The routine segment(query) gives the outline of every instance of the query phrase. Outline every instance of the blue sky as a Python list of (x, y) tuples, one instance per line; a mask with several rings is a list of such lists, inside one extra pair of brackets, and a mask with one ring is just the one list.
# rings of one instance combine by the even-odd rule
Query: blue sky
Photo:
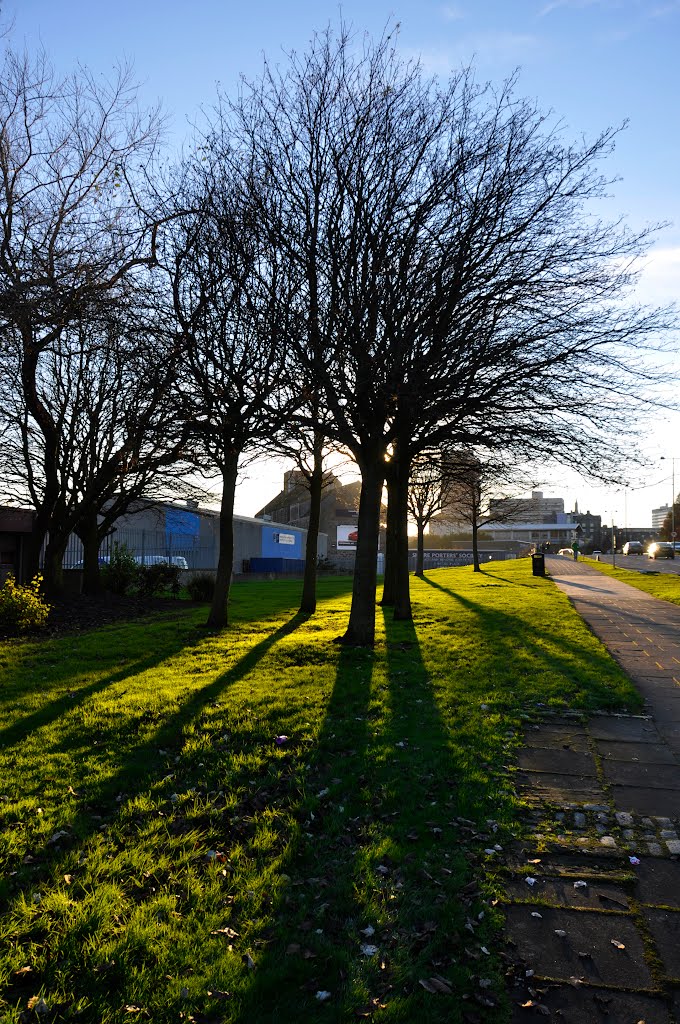
[[(474, 61), (479, 78), (499, 81), (519, 67), (519, 91), (560, 116), (572, 136), (592, 136), (605, 127), (630, 121), (605, 169), (621, 180), (612, 185), (607, 216), (625, 215), (634, 228), (663, 221), (674, 222), (660, 233), (639, 290), (640, 297), (652, 301), (670, 301), (680, 296), (680, 134), (677, 123), (680, 106), (680, 0), (464, 0), (439, 3), (428, 0), (351, 0), (342, 4), (291, 0), (286, 5), (265, 0), (237, 4), (231, 0), (197, 0), (192, 4), (175, 0), (123, 0), (105, 5), (79, 0), (5, 0), (2, 12), (13, 45), (33, 49), (41, 43), (62, 71), (79, 61), (106, 75), (121, 57), (133, 62), (144, 102), (160, 100), (171, 118), (170, 143), (180, 146), (200, 108), (213, 103), (217, 81), (226, 92), (235, 88), (240, 75), (257, 76), (265, 52), (271, 61), (285, 60), (284, 51), (304, 48), (313, 32), (342, 17), (358, 30), (378, 35), (389, 20), (400, 23), (400, 46), (405, 55), (419, 57), (430, 72), (444, 75), (464, 62)], [(653, 434), (639, 440), (649, 459), (649, 473), (632, 482), (659, 484), (627, 493), (628, 522), (643, 525), (650, 520), (650, 508), (670, 500), (669, 461), (659, 462), (659, 455), (676, 456), (676, 478), (680, 482), (680, 416), (673, 416)], [(544, 483), (544, 489), (602, 513), (615, 508), (623, 521), (623, 496), (553, 473)], [(238, 511), (252, 515), (279, 485), (280, 468), (262, 468), (239, 488)]]

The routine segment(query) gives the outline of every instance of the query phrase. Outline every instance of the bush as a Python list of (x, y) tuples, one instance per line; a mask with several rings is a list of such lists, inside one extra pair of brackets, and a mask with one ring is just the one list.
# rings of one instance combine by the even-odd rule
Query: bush
[(177, 565), (159, 563), (138, 568), (137, 584), (140, 597), (148, 599), (154, 596), (161, 596), (170, 592), (174, 598), (178, 596), (180, 588), (180, 569)]
[(132, 552), (124, 545), (115, 543), (109, 562), (102, 567), (102, 580), (105, 588), (115, 594), (122, 596), (126, 595), (138, 583), (139, 567)]
[(0, 632), (12, 635), (43, 627), (46, 622), (51, 607), (41, 598), (39, 591), (42, 580), (42, 576), (36, 576), (29, 584), (24, 586), (16, 583), (14, 576), (9, 574), (0, 590)]
[(187, 584), (187, 588), (191, 600), (198, 602), (209, 602), (213, 600), (215, 583), (213, 577), (208, 574), (193, 575)]

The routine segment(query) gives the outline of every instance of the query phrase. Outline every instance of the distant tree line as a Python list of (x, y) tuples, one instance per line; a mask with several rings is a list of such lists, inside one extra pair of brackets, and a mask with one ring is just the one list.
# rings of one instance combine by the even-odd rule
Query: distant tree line
[[(244, 462), (268, 453), (291, 453), (308, 478), (312, 503), (308, 548), (315, 553), (319, 503), (328, 451), (351, 455), (362, 476), (351, 616), (342, 642), (371, 647), (375, 636), (376, 557), (382, 492), (388, 495), (386, 568), (382, 602), (399, 618), (410, 618), (407, 527), (410, 497), (430, 466), (447, 465), (459, 482), (481, 480), (469, 469), (553, 457), (600, 477), (618, 471), (632, 426), (629, 406), (647, 379), (640, 351), (656, 343), (671, 314), (633, 304), (634, 260), (646, 251), (653, 234), (598, 219), (592, 207), (609, 186), (598, 167), (614, 146), (616, 129), (574, 144), (535, 104), (517, 96), (514, 77), (497, 88), (479, 84), (468, 67), (443, 82), (427, 78), (419, 64), (399, 57), (393, 32), (371, 43), (342, 27), (315, 36), (307, 51), (274, 68), (265, 62), (260, 78), (219, 99), (186, 154), (168, 169), (160, 110), (140, 110), (129, 71), (123, 66), (108, 84), (83, 69), (61, 79), (45, 57), (6, 52), (0, 78), (0, 455), (6, 494), (35, 508), (32, 567), (43, 549), (45, 585), (57, 592), (66, 540), (73, 531), (84, 541), (86, 590), (97, 591), (100, 537), (133, 501), (182, 488), (190, 473), (221, 477), (220, 554), (210, 626), (224, 626), (233, 556), (232, 516), (237, 475)], [(315, 558), (308, 557), (302, 609), (315, 609)]]

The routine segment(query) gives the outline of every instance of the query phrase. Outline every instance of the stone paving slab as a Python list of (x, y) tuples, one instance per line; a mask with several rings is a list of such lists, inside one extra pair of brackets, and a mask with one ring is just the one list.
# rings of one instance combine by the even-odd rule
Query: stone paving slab
[(645, 909), (643, 914), (656, 945), (665, 970), (669, 976), (680, 981), (680, 912), (652, 909)]
[(660, 737), (655, 724), (651, 719), (645, 718), (605, 716), (592, 717), (588, 724), (588, 733), (595, 739), (627, 741), (642, 743), (646, 742), (655, 743), (660, 742)]
[(595, 851), (587, 850), (571, 850), (567, 852), (553, 852), (545, 853), (538, 857), (531, 856), (525, 851), (507, 850), (506, 862), (513, 871), (524, 870), (540, 879), (546, 875), (577, 879), (583, 877), (595, 877), (622, 873), (632, 878), (632, 870), (627, 857), (621, 851), (599, 848)]
[(526, 732), (525, 741), (526, 747), (545, 747), (553, 749), (558, 748), (567, 749), (577, 752), (583, 752), (589, 750), (589, 743), (587, 735), (583, 727), (575, 727), (571, 729), (563, 727), (542, 726)]
[(582, 804), (593, 803), (599, 804), (603, 803), (605, 798), (602, 789), (596, 779), (540, 772), (518, 771), (515, 776), (516, 784), (526, 798), (561, 805), (572, 803)]
[(630, 897), (623, 888), (600, 880), (589, 880), (586, 886), (575, 887), (574, 882), (582, 881), (573, 877), (538, 877), (534, 886), (530, 888), (524, 879), (516, 879), (506, 884), (506, 895), (513, 904), (525, 903), (533, 909), (540, 911), (542, 906), (536, 904), (540, 901), (557, 906), (613, 912), (624, 912), (630, 909)]
[(518, 757), (518, 764), (520, 768), (540, 772), (545, 772), (593, 778), (597, 776), (597, 768), (592, 754), (588, 752), (579, 752), (557, 748), (528, 747), (520, 751)]
[(599, 740), (594, 742), (597, 752), (602, 758), (616, 760), (652, 764), (676, 764), (676, 757), (665, 743), (642, 743)]
[[(663, 1024), (670, 1024), (668, 1005), (661, 999), (638, 994), (582, 987), (577, 990), (572, 987), (543, 987), (533, 1000), (530, 995), (520, 998), (512, 997), (514, 1006), (511, 1024), (529, 1024), (540, 1021), (553, 1020), (568, 1024)], [(549, 1017), (540, 1009), (528, 1007), (523, 1010), (521, 1004), (527, 1002), (537, 1003), (549, 1011)]]
[(639, 787), (644, 786), (656, 789), (680, 789), (680, 765), (674, 764), (654, 764), (605, 759), (603, 763), (603, 771), (604, 777), (610, 784), (618, 786), (625, 786), (629, 785)]
[(636, 889), (636, 898), (645, 905), (668, 906), (680, 908), (680, 861), (661, 859), (645, 859), (636, 870), (638, 881)]
[(618, 810), (631, 811), (641, 815), (668, 816), (675, 818), (680, 818), (680, 792), (673, 790), (666, 790), (649, 787), (617, 786), (612, 786), (611, 791), (615, 806)]
[[(541, 907), (542, 918), (532, 917), (533, 909), (527, 906), (512, 905), (507, 909), (506, 928), (520, 956), (538, 976), (566, 980), (575, 977), (593, 983), (622, 988), (653, 988), (653, 980), (645, 961), (643, 943), (632, 919), (624, 914), (608, 915), (593, 912)], [(621, 944), (624, 948), (617, 948), (611, 940)]]
[(654, 712), (659, 721), (667, 723), (680, 724), (680, 698), (666, 699), (662, 698), (654, 702)]

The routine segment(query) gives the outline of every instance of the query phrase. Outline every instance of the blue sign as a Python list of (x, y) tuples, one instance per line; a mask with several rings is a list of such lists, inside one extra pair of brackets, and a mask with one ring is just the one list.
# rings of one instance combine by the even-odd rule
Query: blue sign
[(276, 557), (290, 559), (297, 559), (303, 557), (302, 546), (302, 533), (278, 525), (276, 526), (263, 526), (262, 531), (262, 556), (266, 558)]

